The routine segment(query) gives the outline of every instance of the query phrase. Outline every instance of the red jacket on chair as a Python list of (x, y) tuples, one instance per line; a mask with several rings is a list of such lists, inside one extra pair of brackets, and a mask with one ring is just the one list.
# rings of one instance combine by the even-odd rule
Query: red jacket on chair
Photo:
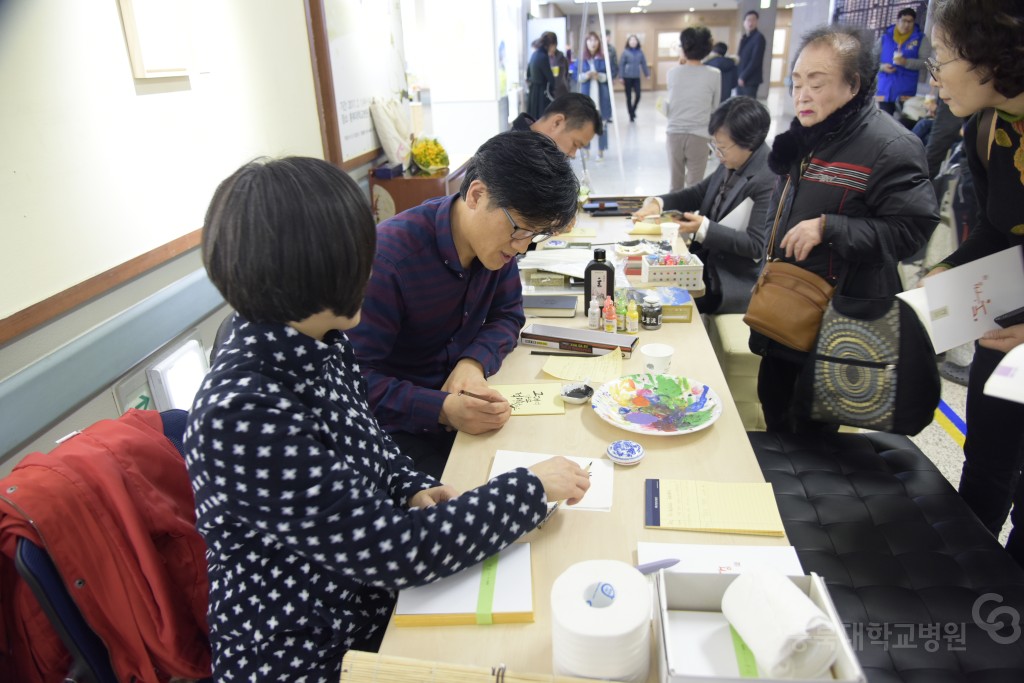
[(63, 680), (70, 658), (31, 591), (18, 576), (13, 561), (18, 537), (25, 537), (46, 549), (87, 622), (108, 647), (113, 668), (120, 680), (157, 683), (170, 677), (201, 678), (211, 675), (206, 618), (208, 590), (204, 542), (195, 528), (194, 499), (183, 457), (163, 434), (159, 412), (131, 410), (119, 419), (100, 421), (46, 454), (30, 453), (0, 484), (0, 680), (39, 683)]

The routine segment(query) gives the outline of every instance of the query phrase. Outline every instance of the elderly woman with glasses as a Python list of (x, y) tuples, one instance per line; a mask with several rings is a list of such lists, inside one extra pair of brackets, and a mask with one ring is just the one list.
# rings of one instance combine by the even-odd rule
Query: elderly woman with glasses
[[(926, 63), (942, 98), (956, 116), (972, 116), (965, 131), (965, 148), (975, 188), (979, 210), (975, 227), (959, 248), (931, 271), (932, 275), (1024, 243), (1024, 41), (1024, 5), (995, 0), (938, 0), (933, 7), (933, 56)], [(998, 537), (1009, 512), (1013, 526), (1006, 549), (1024, 567), (1024, 486), (1020, 477), (1024, 462), (1024, 405), (984, 395), (985, 382), (1008, 351), (1024, 343), (1024, 323), (985, 333), (977, 345), (969, 376), (966, 414), (968, 427), (964, 448), (965, 460), (959, 487), (960, 494), (984, 524)], [(1011, 306), (1024, 306), (1024, 291)]]
[(757, 276), (766, 238), (765, 227), (775, 176), (767, 165), (769, 149), (765, 141), (770, 125), (770, 115), (764, 105), (749, 97), (737, 97), (725, 101), (712, 112), (708, 129), (711, 139), (707, 145), (720, 161), (718, 168), (709, 176), (697, 184), (659, 197), (648, 197), (634, 217), (634, 221), (669, 210), (683, 211), (679, 233), (693, 236), (692, 251), (699, 254), (704, 264), (705, 295), (695, 300), (700, 313), (741, 313), (745, 311)]
[[(837, 287), (837, 294), (864, 299), (890, 298), (902, 289), (896, 265), (924, 245), (938, 221), (936, 199), (928, 178), (924, 149), (917, 137), (875, 106), (874, 99), (878, 63), (874, 37), (861, 29), (847, 25), (829, 25), (810, 30), (802, 39), (792, 71), (792, 98), (796, 115), (788, 131), (776, 136), (767, 163), (779, 176), (769, 212), (776, 230), (769, 225), (769, 255), (804, 268)], [(837, 426), (805, 419), (794, 408), (797, 380), (807, 355), (752, 330), (750, 349), (763, 356), (758, 379), (758, 392), (768, 431), (803, 432), (834, 430)]]

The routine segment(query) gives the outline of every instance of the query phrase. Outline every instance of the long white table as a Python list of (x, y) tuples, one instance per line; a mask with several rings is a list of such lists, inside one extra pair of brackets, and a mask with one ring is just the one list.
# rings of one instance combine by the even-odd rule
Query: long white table
[[(641, 330), (639, 343), (662, 342), (675, 348), (670, 374), (688, 376), (710, 385), (722, 399), (724, 413), (712, 426), (691, 434), (659, 437), (631, 433), (604, 422), (589, 405), (566, 405), (565, 415), (514, 416), (501, 431), (481, 436), (458, 435), (442, 479), (462, 491), (485, 483), (495, 452), (501, 449), (605, 459), (606, 446), (619, 438), (640, 441), (647, 454), (636, 467), (615, 466), (613, 507), (610, 513), (560, 509), (544, 527), (528, 534), (523, 540), (532, 543), (535, 621), (531, 624), (439, 627), (388, 627), (380, 652), (384, 654), (488, 667), (503, 661), (510, 671), (548, 673), (552, 671), (549, 591), (556, 577), (572, 564), (587, 559), (613, 559), (635, 564), (637, 542), (767, 545), (787, 545), (785, 538), (645, 529), (644, 524), (644, 479), (649, 478), (678, 478), (740, 482), (764, 481), (704, 327), (696, 314), (692, 323), (669, 323), (654, 331)], [(547, 357), (534, 355), (521, 345), (506, 360), (491, 384), (516, 384), (556, 380), (541, 371)], [(583, 225), (598, 225), (598, 241), (607, 241), (623, 231), (624, 219), (581, 219)], [(585, 329), (587, 323), (581, 312), (573, 319), (527, 319)], [(639, 353), (623, 363), (623, 374), (642, 372)], [(657, 679), (657, 667), (652, 660), (650, 682)]]

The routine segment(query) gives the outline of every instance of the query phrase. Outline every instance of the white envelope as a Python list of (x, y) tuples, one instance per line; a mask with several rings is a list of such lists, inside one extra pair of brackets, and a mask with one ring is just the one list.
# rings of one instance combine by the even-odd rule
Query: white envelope
[(898, 295), (910, 304), (924, 321), (932, 340), (935, 351), (939, 353), (980, 338), (984, 333), (999, 327), (994, 321), (996, 317), (1024, 305), (1024, 258), (1019, 245), (924, 279), (924, 287)]

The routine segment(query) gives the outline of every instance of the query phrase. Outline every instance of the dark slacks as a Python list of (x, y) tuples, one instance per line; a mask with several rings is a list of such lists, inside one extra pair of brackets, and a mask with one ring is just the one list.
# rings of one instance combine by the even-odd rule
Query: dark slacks
[(736, 96), (746, 96), (751, 97), (756, 99), (759, 85), (748, 85), (744, 86), (736, 85)]
[(449, 432), (422, 434), (413, 434), (405, 432), (396, 432), (390, 434), (399, 448), (401, 453), (410, 457), (420, 471), (440, 479), (445, 466), (457, 432)]
[(637, 106), (641, 98), (641, 78), (623, 78), (627, 108), (631, 122), (635, 120)]
[[(803, 434), (838, 432), (838, 425), (820, 422), (798, 415), (795, 405), (798, 379), (803, 366), (802, 362), (770, 354), (762, 356), (758, 377), (757, 391), (765, 419), (767, 432), (794, 433)], [(771, 346), (776, 343), (768, 342)]]
[(1007, 549), (1020, 565), (1024, 567), (1024, 483), (1021, 478), (1021, 471), (1024, 466), (1024, 404), (988, 396), (983, 393), (985, 383), (1005, 354), (977, 346), (969, 377), (966, 414), (967, 432), (964, 448), (965, 459), (959, 486), (960, 494), (986, 527), (998, 536), (1009, 512), (1013, 526), (1007, 544)]

